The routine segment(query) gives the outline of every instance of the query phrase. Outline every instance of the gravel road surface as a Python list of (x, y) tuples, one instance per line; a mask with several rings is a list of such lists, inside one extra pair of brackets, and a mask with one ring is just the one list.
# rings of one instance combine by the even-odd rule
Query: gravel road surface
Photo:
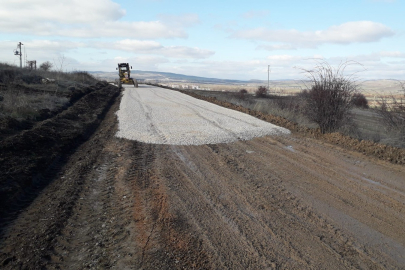
[(118, 137), (134, 140), (147, 143), (160, 144), (185, 145), (196, 145), (222, 143), (227, 143), (239, 140), (248, 140), (258, 137), (270, 135), (290, 134), (288, 130), (260, 120), (251, 116), (196, 99), (184, 94), (171, 90), (141, 84), (139, 88), (125, 85), (125, 89), (119, 111), (118, 112), (119, 126)]

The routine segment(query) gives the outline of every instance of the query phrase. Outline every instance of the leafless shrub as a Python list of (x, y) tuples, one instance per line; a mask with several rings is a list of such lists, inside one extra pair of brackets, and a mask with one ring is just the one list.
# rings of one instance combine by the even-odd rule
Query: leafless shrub
[(368, 109), (369, 107), (367, 98), (361, 93), (355, 93), (352, 99), (353, 105), (359, 108), (361, 108)]
[(266, 87), (262, 86), (259, 86), (255, 93), (256, 97), (261, 98), (263, 98), (267, 96), (267, 91)]
[(45, 71), (49, 71), (53, 66), (53, 64), (51, 62), (47, 61), (43, 63), (38, 67), (41, 69)]
[(236, 93), (236, 97), (243, 100), (246, 98), (247, 93), (248, 93), (246, 89), (242, 89)]
[(63, 72), (64, 67), (67, 65), (66, 62), (67, 59), (66, 59), (65, 55), (61, 55), (56, 59), (54, 59), (54, 66), (55, 66), (57, 71), (62, 72)]
[(383, 98), (378, 102), (379, 106), (377, 110), (378, 114), (380, 115), (383, 122), (389, 130), (400, 132), (401, 136), (405, 136), (405, 81), (403, 82), (399, 82), (401, 89), (402, 95), (399, 97), (392, 95), (388, 98), (390, 99)]
[(311, 120), (318, 124), (322, 133), (333, 132), (340, 128), (350, 117), (350, 110), (353, 105), (352, 99), (357, 90), (357, 84), (352, 75), (348, 76), (345, 75), (345, 69), (350, 65), (359, 63), (349, 61), (342, 63), (336, 68), (332, 67), (326, 61), (319, 61), (314, 69), (302, 69), (309, 80), (311, 84), (307, 93), (303, 95), (306, 101), (305, 113), (309, 118)]

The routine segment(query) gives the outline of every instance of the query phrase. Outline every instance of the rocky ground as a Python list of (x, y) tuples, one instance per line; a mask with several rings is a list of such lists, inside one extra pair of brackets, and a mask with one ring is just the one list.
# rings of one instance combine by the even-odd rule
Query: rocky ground
[[(402, 269), (405, 265), (405, 237), (403, 226), (405, 219), (405, 168), (401, 165), (351, 150), (296, 131), (291, 135), (259, 138), (226, 144), (211, 144), (198, 146), (149, 144), (117, 138), (118, 125), (115, 113), (118, 109), (120, 100), (116, 99), (110, 108), (109, 101), (99, 102), (99, 109), (90, 106), (86, 113), (97, 111), (97, 119), (104, 119), (91, 126), (96, 130), (68, 156), (63, 150), (60, 159), (48, 159), (47, 166), (37, 168), (34, 172), (43, 174), (47, 182), (39, 189), (30, 189), (30, 196), (21, 197), (2, 213), (0, 249), (0, 260), (2, 269), (273, 269)], [(10, 183), (31, 172), (13, 171), (13, 166), (1, 169), (1, 174), (14, 172), (11, 178), (3, 177), (1, 183)], [(35, 157), (37, 152), (33, 151), (26, 158), (26, 162)], [(112, 102), (115, 95), (104, 93)]]

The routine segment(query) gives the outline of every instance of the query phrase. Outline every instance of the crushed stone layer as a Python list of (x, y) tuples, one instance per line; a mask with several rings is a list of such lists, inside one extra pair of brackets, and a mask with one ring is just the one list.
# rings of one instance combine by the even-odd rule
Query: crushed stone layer
[(140, 85), (138, 89), (131, 86), (125, 86), (125, 88), (119, 110), (117, 114), (119, 122), (119, 129), (116, 135), (118, 137), (147, 143), (158, 144), (183, 145), (196, 145), (226, 143), (234, 142), (240, 140), (250, 140), (256, 137), (261, 137), (271, 135), (291, 134), (289, 130), (263, 121), (243, 113), (221, 107), (211, 103), (193, 98), (187, 95), (175, 91), (147, 85)]

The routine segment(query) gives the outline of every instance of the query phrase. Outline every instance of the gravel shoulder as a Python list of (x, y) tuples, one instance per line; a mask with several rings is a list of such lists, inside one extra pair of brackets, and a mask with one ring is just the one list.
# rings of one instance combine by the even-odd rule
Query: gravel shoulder
[(117, 138), (118, 124), (115, 113), (120, 106), (117, 100), (90, 139), (78, 148), (54, 179), (32, 203), (4, 228), (0, 241), (0, 261), (2, 269), (264, 269), (402, 269), (405, 265), (405, 237), (403, 226), (405, 219), (405, 167), (379, 160), (311, 138), (302, 137), (298, 134), (261, 137), (246, 141), (203, 145), (177, 145), (151, 144)]

